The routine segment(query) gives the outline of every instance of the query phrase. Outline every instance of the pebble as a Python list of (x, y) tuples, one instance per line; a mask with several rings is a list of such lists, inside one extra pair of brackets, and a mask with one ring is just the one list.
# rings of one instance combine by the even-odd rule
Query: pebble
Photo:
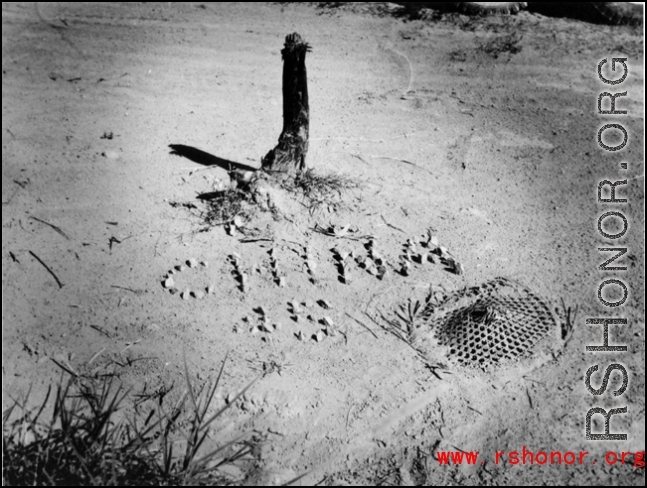
[(300, 331), (299, 332), (295, 334), (297, 339), (301, 341), (303, 341), (305, 338), (304, 332)]
[(307, 263), (308, 268), (312, 271), (313, 271), (317, 268), (317, 264), (315, 261), (311, 260), (307, 260), (306, 265)]
[(275, 331), (280, 331), (282, 329), (282, 325), (281, 323), (277, 323), (273, 325)]
[(298, 314), (302, 312), (302, 309), (298, 302), (295, 300), (290, 303), (292, 310), (294, 314)]
[(195, 291), (193, 292), (192, 292), (194, 297), (197, 299), (201, 300), (202, 299), (205, 297), (205, 293), (201, 291)]
[(164, 282), (163, 286), (168, 289), (169, 288), (173, 288), (175, 284), (173, 278), (169, 277)]
[(332, 309), (332, 307), (331, 303), (327, 300), (326, 299), (322, 299), (318, 302), (322, 308), (327, 309)]
[(287, 280), (285, 276), (281, 276), (279, 279), (278, 284), (281, 287), (285, 287), (287, 282)]
[(438, 247), (439, 243), (437, 236), (432, 236), (429, 242), (434, 248)]
[(325, 335), (323, 331), (318, 331), (314, 336), (314, 340), (317, 342), (321, 342), (324, 338)]
[(324, 324), (328, 326), (328, 327), (332, 327), (334, 324), (333, 320), (329, 316), (325, 316), (323, 319)]
[(238, 215), (235, 218), (234, 216), (233, 225), (236, 227), (242, 227), (244, 224), (243, 218)]
[(207, 286), (206, 290), (207, 294), (214, 294), (215, 292), (215, 286), (211, 284)]
[(177, 293), (179, 291), (178, 288), (174, 287), (168, 289), (171, 294), (173, 295)]
[(192, 258), (188, 260), (187, 259), (186, 263), (189, 267), (194, 268), (196, 268), (198, 265), (198, 263), (196, 259)]
[(439, 249), (442, 257), (447, 257), (448, 253), (448, 251), (446, 247), (442, 246), (441, 245)]
[(208, 261), (201, 261), (201, 265), (205, 268), (208, 268), (209, 264)]
[(179, 265), (174, 268), (179, 272), (181, 272), (185, 270), (186, 269), (185, 266), (181, 265)]
[(377, 276), (379, 279), (383, 279), (387, 274), (387, 270), (386, 266), (382, 265), (381, 265), (377, 267)]
[(431, 252), (430, 251), (427, 255), (427, 260), (432, 263), (434, 264), (438, 264), (439, 262), (439, 257), (435, 254)]
[(187, 300), (190, 298), (190, 294), (191, 294), (190, 290), (186, 289), (188, 290), (183, 291), (181, 294), (182, 299)]

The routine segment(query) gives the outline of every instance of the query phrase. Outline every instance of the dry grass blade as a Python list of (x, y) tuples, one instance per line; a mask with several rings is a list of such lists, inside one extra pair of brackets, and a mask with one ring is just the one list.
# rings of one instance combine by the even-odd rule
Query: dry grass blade
[(576, 318), (579, 310), (579, 306), (576, 306), (573, 310), (571, 307), (567, 307), (562, 297), (561, 300), (562, 310), (565, 320), (562, 326), (561, 337), (565, 345), (572, 339), (575, 325)]
[(296, 477), (282, 485), (280, 486), (289, 486), (293, 485), (302, 479), (306, 476), (310, 474), (310, 471), (308, 471)]

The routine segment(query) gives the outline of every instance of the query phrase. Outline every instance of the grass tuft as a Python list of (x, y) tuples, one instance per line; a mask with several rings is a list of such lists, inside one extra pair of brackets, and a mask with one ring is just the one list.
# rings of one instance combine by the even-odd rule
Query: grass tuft
[(231, 485), (239, 481), (221, 470), (242, 460), (250, 461), (253, 445), (247, 433), (227, 442), (216, 444), (210, 426), (250, 388), (254, 380), (233, 399), (208, 416), (224, 367), (224, 360), (218, 378), (197, 390), (192, 386), (185, 366), (187, 391), (166, 413), (161, 398), (146, 418), (126, 420), (120, 411), (129, 392), (114, 383), (114, 376), (105, 376), (100, 381), (76, 376), (66, 381), (60, 380), (53, 398), (51, 418), (43, 420), (43, 413), (49, 405), (52, 388), (39, 408), (28, 409), (25, 402), (16, 402), (3, 413), (3, 485), (32, 486), (82, 485), (91, 486), (126, 486)]
[(357, 182), (345, 176), (333, 174), (319, 174), (313, 169), (308, 169), (292, 178), (285, 179), (281, 183), (282, 188), (290, 193), (294, 193), (301, 197), (309, 211), (312, 214), (325, 205), (335, 207), (341, 203), (341, 197), (349, 190), (359, 188)]

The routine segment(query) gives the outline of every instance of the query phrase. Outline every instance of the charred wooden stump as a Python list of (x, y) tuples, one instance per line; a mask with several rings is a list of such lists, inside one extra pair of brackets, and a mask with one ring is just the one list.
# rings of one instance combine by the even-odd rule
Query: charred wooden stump
[(283, 78), (282, 82), (283, 96), (283, 128), (277, 146), (268, 152), (262, 160), (262, 169), (271, 172), (297, 173), (305, 170), (305, 160), (308, 149), (309, 129), (309, 108), (305, 59), (310, 47), (297, 32), (286, 36), (284, 48), (281, 52), (283, 61)]

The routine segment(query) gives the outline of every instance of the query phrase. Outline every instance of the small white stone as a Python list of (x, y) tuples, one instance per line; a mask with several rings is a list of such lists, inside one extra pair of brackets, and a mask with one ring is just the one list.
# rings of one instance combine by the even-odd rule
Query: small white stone
[(291, 301), (291, 305), (293, 313), (297, 314), (302, 312), (302, 308), (301, 307), (297, 301), (293, 301), (292, 303)]
[(331, 317), (327, 316), (326, 315), (323, 319), (324, 324), (329, 327), (331, 327), (335, 324), (334, 323)]
[(190, 298), (191, 292), (188, 288), (181, 293), (181, 295), (182, 299), (187, 300)]
[(205, 294), (204, 292), (200, 291), (196, 291), (192, 292), (195, 298), (200, 300), (204, 298)]
[(186, 263), (189, 267), (194, 268), (196, 268), (198, 265), (198, 263), (196, 259), (192, 258), (188, 260), (187, 259)]
[(238, 215), (235, 218), (234, 216), (233, 225), (236, 227), (242, 227), (244, 224), (243, 218)]
[(201, 265), (205, 268), (208, 268), (209, 264), (208, 261), (201, 261)]
[(277, 323), (273, 324), (273, 326), (275, 331), (280, 331), (282, 328), (282, 324), (280, 323)]
[(320, 331), (315, 334), (314, 338), (316, 342), (320, 342), (324, 339), (325, 335), (323, 331)]
[(297, 339), (301, 341), (305, 340), (305, 334), (301, 331), (299, 331), (296, 335)]
[(215, 286), (211, 284), (207, 286), (206, 290), (207, 294), (214, 294), (215, 292)]
[(164, 282), (163, 286), (168, 289), (174, 287), (175, 285), (174, 281), (172, 277), (168, 277)]
[(287, 280), (285, 276), (281, 276), (279, 279), (278, 283), (280, 287), (285, 287), (287, 282)]
[(442, 257), (447, 257), (448, 255), (448, 251), (446, 247), (442, 246), (441, 245), (439, 249)]
[(429, 244), (434, 248), (438, 247), (439, 243), (437, 236), (432, 236), (429, 241)]
[(316, 270), (317, 266), (317, 264), (315, 261), (311, 260), (307, 260), (306, 263), (309, 269), (312, 271)]

